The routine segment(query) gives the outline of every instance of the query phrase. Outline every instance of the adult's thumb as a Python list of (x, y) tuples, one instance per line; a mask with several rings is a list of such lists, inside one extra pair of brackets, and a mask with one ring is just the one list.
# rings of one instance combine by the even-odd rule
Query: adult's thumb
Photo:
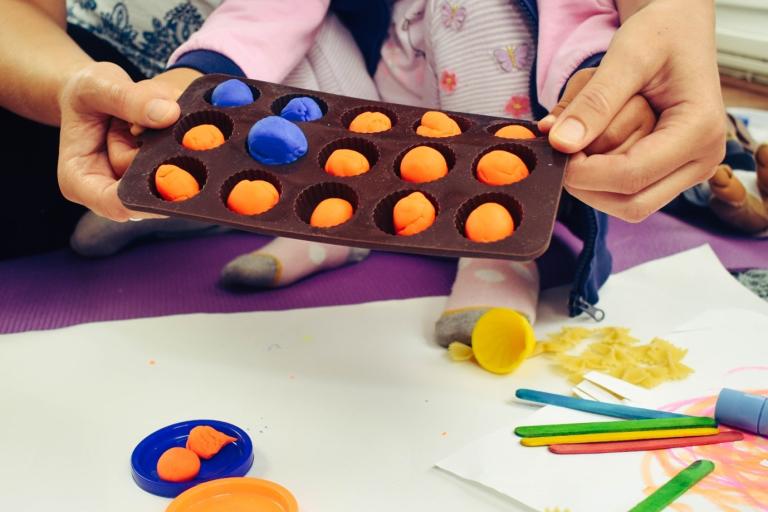
[(587, 82), (567, 103), (557, 115), (557, 119), (549, 132), (549, 141), (554, 148), (566, 153), (574, 153), (582, 150), (586, 147), (602, 133), (622, 108), (641, 88), (643, 84), (637, 73), (628, 68), (630, 63), (625, 60), (618, 60), (606, 54), (604, 60)]
[(133, 82), (124, 70), (112, 63), (97, 63), (82, 71), (71, 91), (78, 109), (82, 114), (106, 114), (131, 123), (153, 128), (165, 128), (177, 120), (180, 112), (178, 104), (175, 102), (176, 92), (172, 87), (150, 81)]

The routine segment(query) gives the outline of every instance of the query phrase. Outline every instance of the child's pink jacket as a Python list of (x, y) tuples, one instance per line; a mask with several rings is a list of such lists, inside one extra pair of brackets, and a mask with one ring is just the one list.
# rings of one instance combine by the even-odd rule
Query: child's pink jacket
[[(225, 0), (208, 18), (200, 30), (174, 52), (168, 64), (192, 67), (204, 72), (221, 71), (234, 67), (250, 78), (274, 82), (281, 82), (311, 48), (315, 34), (329, 9), (329, 0)], [(586, 62), (599, 62), (599, 56), (606, 51), (619, 23), (618, 13), (612, 0), (538, 0), (538, 26), (536, 80), (538, 100), (548, 110), (556, 104), (564, 86), (572, 74)], [(211, 55), (218, 55), (231, 66), (211, 64)], [(205, 51), (206, 59), (189, 58)]]

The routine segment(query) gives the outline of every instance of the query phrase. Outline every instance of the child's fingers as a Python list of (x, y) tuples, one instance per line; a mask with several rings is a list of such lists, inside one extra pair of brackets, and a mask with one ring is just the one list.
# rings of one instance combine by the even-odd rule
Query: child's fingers
[(615, 38), (601, 63), (587, 83), (575, 96), (560, 114), (549, 132), (549, 141), (556, 149), (568, 153), (574, 153), (584, 149), (601, 134), (631, 98), (638, 93), (647, 82), (647, 76), (655, 70), (637, 67), (642, 60), (636, 41), (627, 41), (621, 38)]
[(656, 118), (655, 114), (644, 97), (637, 95), (632, 97), (611, 122), (602, 134), (597, 137), (584, 151), (587, 155), (596, 154), (617, 154), (622, 153), (643, 137), (651, 133), (655, 125)]
[(130, 134), (134, 136), (135, 137), (137, 137), (142, 134), (145, 130), (146, 129), (142, 126), (137, 124), (132, 124), (130, 128)]

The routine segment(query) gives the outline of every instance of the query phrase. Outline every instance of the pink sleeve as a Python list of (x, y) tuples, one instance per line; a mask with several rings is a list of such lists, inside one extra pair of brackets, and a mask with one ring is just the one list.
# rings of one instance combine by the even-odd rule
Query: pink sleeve
[(266, 81), (279, 82), (296, 66), (311, 47), (314, 37), (328, 10), (330, 0), (225, 0), (208, 17), (201, 28), (174, 52), (169, 61), (170, 66), (182, 55), (191, 51), (204, 50), (216, 52), (229, 58), (241, 68), (247, 77)]
[(575, 70), (589, 57), (606, 51), (615, 32), (619, 25), (619, 16), (613, 0), (538, 0), (539, 22), (537, 76), (537, 88), (539, 102), (550, 111), (557, 103), (561, 90)]

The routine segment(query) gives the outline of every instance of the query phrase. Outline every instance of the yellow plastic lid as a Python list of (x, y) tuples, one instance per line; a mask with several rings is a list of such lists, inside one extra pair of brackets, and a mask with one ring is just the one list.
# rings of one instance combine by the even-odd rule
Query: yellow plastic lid
[(533, 351), (535, 344), (535, 337), (532, 327), (526, 318), (516, 311), (505, 308), (495, 308), (489, 310), (478, 319), (472, 333), (472, 349), (476, 360), (481, 367), (491, 372), (499, 374), (506, 374), (511, 372), (521, 364)]

